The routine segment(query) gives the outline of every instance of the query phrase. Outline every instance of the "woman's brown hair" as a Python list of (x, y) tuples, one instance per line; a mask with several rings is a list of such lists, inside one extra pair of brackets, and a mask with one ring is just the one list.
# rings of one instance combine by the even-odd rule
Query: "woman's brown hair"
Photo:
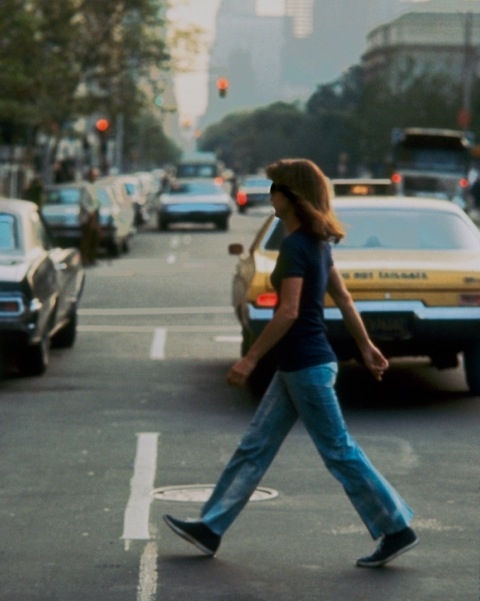
[(337, 242), (345, 236), (345, 231), (332, 209), (331, 202), (333, 195), (333, 188), (330, 181), (316, 164), (307, 159), (283, 159), (266, 166), (266, 174), (273, 183), (272, 189), (281, 191), (293, 204), (295, 213), (303, 228), (324, 240), (331, 240)]

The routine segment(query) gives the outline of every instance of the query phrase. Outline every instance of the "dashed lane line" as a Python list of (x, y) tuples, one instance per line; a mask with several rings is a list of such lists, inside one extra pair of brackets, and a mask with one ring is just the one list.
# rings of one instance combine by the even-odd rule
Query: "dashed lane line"
[(134, 467), (134, 472), (130, 482), (130, 494), (124, 514), (124, 522), (122, 538), (125, 543), (125, 549), (128, 550), (131, 540), (150, 540), (149, 521), (150, 506), (153, 498), (152, 493), (156, 471), (158, 438), (160, 433), (154, 432), (137, 434), (137, 446)]
[(156, 328), (154, 331), (153, 337), (150, 349), (150, 359), (155, 360), (161, 360), (165, 359), (165, 349), (167, 334), (166, 328)]
[(153, 500), (152, 490), (153, 490), (157, 465), (158, 443), (159, 433), (155, 432), (137, 433), (137, 444), (133, 475), (130, 482), (130, 494), (124, 514), (124, 524), (122, 537), (124, 541), (125, 551), (128, 551), (133, 540), (144, 540), (148, 541), (141, 556), (136, 601), (155, 601), (158, 575), (157, 570), (157, 545), (150, 532), (149, 524), (150, 520), (150, 507)]

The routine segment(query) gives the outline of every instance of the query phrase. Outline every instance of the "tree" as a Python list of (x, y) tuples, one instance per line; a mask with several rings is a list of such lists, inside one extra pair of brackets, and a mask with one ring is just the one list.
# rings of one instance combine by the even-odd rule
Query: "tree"
[(436, 74), (424, 73), (412, 80), (404, 89), (393, 92), (384, 80), (375, 79), (368, 83), (355, 113), (355, 120), (358, 125), (362, 154), (369, 157), (373, 162), (387, 161), (390, 150), (390, 135), (393, 127), (425, 127), (458, 129), (457, 119), (460, 93), (459, 87), (452, 84), (447, 76)]
[(199, 145), (202, 150), (216, 151), (218, 157), (228, 166), (241, 173), (251, 173), (271, 162), (287, 156), (298, 156), (304, 146), (303, 140), (306, 133), (306, 117), (303, 111), (292, 104), (280, 102), (269, 106), (260, 108), (250, 112), (235, 113), (226, 117), (218, 124), (213, 125), (206, 129), (199, 141)]
[(165, 70), (169, 63), (163, 17), (166, 1), (160, 0), (27, 0), (1, 0), (0, 10), (0, 144), (33, 144), (38, 131), (58, 139), (78, 117), (102, 113), (114, 123), (117, 115), (121, 115), (127, 125), (141, 110), (144, 100), (138, 81), (152, 68)]

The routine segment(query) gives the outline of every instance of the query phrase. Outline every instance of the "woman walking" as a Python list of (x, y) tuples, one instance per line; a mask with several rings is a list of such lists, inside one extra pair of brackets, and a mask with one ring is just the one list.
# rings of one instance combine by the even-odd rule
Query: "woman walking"
[(377, 380), (381, 380), (389, 363), (371, 341), (350, 294), (332, 260), (330, 242), (338, 242), (345, 234), (331, 207), (331, 186), (321, 170), (313, 162), (303, 159), (279, 160), (266, 168), (266, 172), (271, 181), (271, 201), (277, 217), (283, 222), (286, 232), (271, 279), (279, 298), (274, 315), (245, 356), (233, 365), (228, 374), (228, 383), (243, 386), (261, 358), (274, 347), (277, 357), (277, 371), (258, 408), (253, 420), (203, 508), (199, 520), (181, 520), (169, 515), (163, 517), (172, 530), (211, 557), (218, 551), (222, 536), (247, 503), (297, 419), (302, 420), (328, 470), (340, 483), (373, 538), (381, 540), (373, 554), (357, 559), (356, 566), (378, 568), (416, 545), (419, 539), (408, 525), (414, 513), (392, 486), (374, 467), (347, 430), (334, 389), (337, 372), (337, 360), (328, 341), (323, 316), (323, 300), (327, 291), (340, 310), (345, 324), (356, 342), (366, 366)]

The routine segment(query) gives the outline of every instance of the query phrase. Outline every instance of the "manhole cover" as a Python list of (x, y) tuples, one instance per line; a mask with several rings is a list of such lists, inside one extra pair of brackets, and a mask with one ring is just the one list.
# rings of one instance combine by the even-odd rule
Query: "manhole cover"
[[(206, 502), (212, 494), (214, 485), (205, 485), (172, 486), (155, 489), (152, 494), (155, 499), (165, 501), (188, 502)], [(261, 487), (256, 489), (250, 498), (250, 501), (264, 501), (273, 499), (279, 495), (277, 490)]]

